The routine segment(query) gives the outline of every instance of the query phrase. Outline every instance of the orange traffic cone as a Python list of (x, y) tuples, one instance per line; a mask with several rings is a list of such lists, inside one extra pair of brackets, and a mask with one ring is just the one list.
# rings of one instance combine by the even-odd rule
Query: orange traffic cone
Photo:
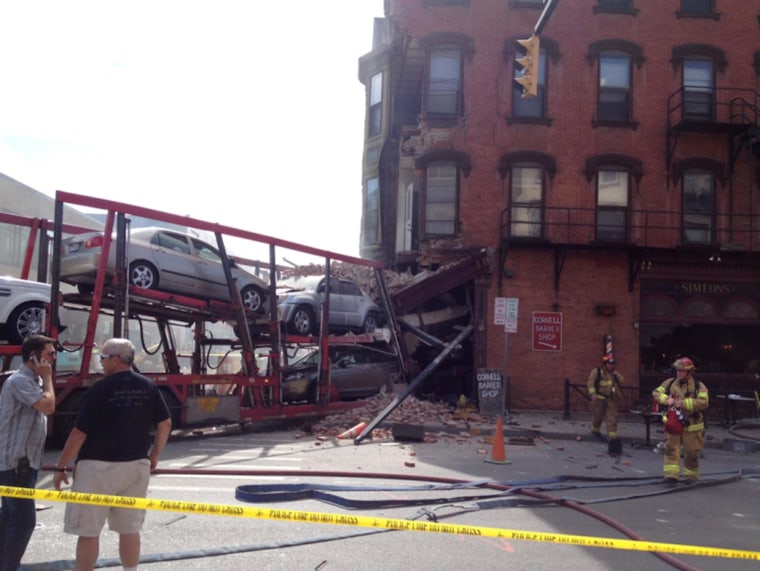
[(506, 459), (506, 454), (504, 442), (502, 418), (499, 415), (497, 422), (496, 430), (494, 435), (492, 447), (491, 457), (485, 460), (486, 462), (500, 464), (507, 464), (512, 463)]
[(368, 426), (366, 422), (360, 422), (360, 423), (345, 431), (337, 436), (338, 439), (342, 439), (355, 438), (359, 436)]

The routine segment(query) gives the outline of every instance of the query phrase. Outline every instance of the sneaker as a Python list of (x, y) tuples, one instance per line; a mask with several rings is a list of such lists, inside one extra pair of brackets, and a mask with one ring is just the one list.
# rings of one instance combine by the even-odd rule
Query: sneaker
[(677, 478), (667, 477), (663, 479), (663, 483), (668, 486), (676, 486), (678, 482)]

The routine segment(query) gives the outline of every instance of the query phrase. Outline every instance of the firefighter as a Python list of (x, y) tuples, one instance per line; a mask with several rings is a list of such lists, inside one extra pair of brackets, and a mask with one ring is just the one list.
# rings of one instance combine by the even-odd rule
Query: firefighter
[(610, 352), (601, 357), (601, 365), (593, 369), (588, 376), (587, 385), (588, 392), (591, 399), (591, 430), (592, 436), (599, 440), (604, 440), (601, 430), (601, 423), (605, 421), (607, 432), (607, 438), (612, 441), (617, 439), (617, 404), (621, 397), (621, 386), (623, 382), (623, 376), (615, 370), (615, 358)]
[(689, 357), (681, 357), (671, 365), (676, 371), (676, 377), (667, 379), (652, 392), (653, 396), (661, 406), (667, 407), (663, 415), (664, 428), (666, 435), (664, 458), (664, 483), (670, 486), (677, 485), (680, 474), (680, 457), (681, 445), (684, 449), (683, 476), (687, 483), (692, 484), (699, 479), (699, 455), (704, 446), (705, 435), (703, 411), (708, 407), (709, 401), (708, 389), (704, 384), (694, 378), (695, 365)]

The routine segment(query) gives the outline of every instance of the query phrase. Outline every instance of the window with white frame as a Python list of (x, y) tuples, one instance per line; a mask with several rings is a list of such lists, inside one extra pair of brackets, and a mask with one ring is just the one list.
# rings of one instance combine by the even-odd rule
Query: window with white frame
[(462, 99), (462, 52), (460, 48), (455, 46), (435, 48), (429, 53), (429, 67), (426, 111), (428, 115), (447, 117), (458, 117), (461, 111)]
[(363, 244), (368, 245), (373, 245), (379, 243), (380, 208), (379, 191), (379, 181), (376, 176), (367, 180), (364, 202), (362, 238)]
[(510, 187), (510, 236), (515, 237), (528, 237), (537, 238), (542, 236), (543, 219), (544, 170), (539, 167), (527, 165), (516, 165), (511, 168)]
[(600, 241), (626, 241), (628, 237), (629, 174), (627, 170), (611, 167), (606, 167), (599, 170), (597, 174), (597, 202), (596, 225), (596, 239)]
[(457, 224), (458, 184), (458, 169), (456, 164), (447, 162), (438, 162), (428, 164), (426, 171), (425, 202), (424, 214), (425, 234), (430, 235), (452, 236), (456, 234)]
[(600, 8), (612, 10), (619, 10), (626, 9), (628, 10), (633, 8), (633, 0), (598, 0), (598, 5)]
[(608, 52), (600, 54), (599, 62), (599, 79), (597, 117), (598, 121), (627, 122), (631, 120), (631, 58), (629, 54), (618, 52)]
[(681, 5), (680, 9), (683, 14), (696, 15), (696, 14), (703, 15), (712, 14), (714, 11), (713, 0), (681, 0)]
[(715, 214), (715, 198), (714, 193), (715, 183), (714, 176), (711, 172), (696, 170), (685, 171), (682, 180), (682, 231), (683, 242), (689, 244), (713, 244), (713, 229)]
[(709, 121), (713, 119), (714, 83), (714, 65), (711, 59), (691, 59), (685, 58), (682, 63), (683, 73), (683, 112), (684, 118)]
[(374, 137), (381, 133), (382, 129), (382, 109), (383, 87), (383, 73), (381, 72), (371, 76), (370, 81), (368, 115), (368, 137)]

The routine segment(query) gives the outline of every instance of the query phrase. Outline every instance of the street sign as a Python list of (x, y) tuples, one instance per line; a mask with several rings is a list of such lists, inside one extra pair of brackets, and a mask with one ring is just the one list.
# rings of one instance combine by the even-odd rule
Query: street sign
[(501, 297), (496, 297), (494, 305), (494, 325), (505, 325), (506, 319), (506, 314), (507, 298)]
[(562, 313), (556, 312), (533, 312), (531, 321), (532, 329), (532, 350), (537, 351), (562, 351)]
[(506, 309), (505, 332), (510, 333), (517, 333), (518, 316), (519, 298), (507, 298)]

